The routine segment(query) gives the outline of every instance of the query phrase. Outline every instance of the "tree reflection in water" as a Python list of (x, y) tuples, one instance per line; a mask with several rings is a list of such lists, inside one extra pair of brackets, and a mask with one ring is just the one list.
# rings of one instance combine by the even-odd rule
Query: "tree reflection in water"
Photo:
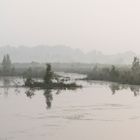
[(10, 85), (10, 79), (8, 77), (4, 77), (2, 83), (3, 81), (4, 93), (7, 97), (8, 96), (8, 92)]
[(115, 83), (111, 83), (113, 84), (109, 84), (111, 85), (109, 86), (112, 92), (112, 95), (114, 95), (117, 90), (120, 90), (119, 84)]
[(59, 88), (56, 92), (57, 95), (60, 94), (61, 90)]
[(9, 92), (10, 87), (11, 88), (14, 88), (15, 90), (16, 95), (17, 94), (20, 93), (20, 90), (19, 86), (20, 88), (19, 84), (18, 86), (19, 82), (16, 82), (14, 78), (14, 81), (13, 78), (9, 77), (4, 77), (1, 79), (2, 83), (0, 86), (2, 86), (0, 87), (4, 89), (4, 95), (7, 96), (8, 96)]
[(136, 85), (127, 85), (115, 83), (111, 83), (109, 86), (110, 90), (112, 91), (112, 95), (116, 94), (117, 91), (125, 89), (129, 89), (133, 92), (134, 96), (136, 96), (140, 95), (140, 86)]
[(51, 108), (53, 97), (51, 89), (46, 89), (44, 93), (45, 99), (46, 99), (46, 103), (47, 107), (46, 106), (47, 109)]
[[(45, 91), (44, 89), (44, 94), (43, 94), (45, 98), (46, 102), (46, 108), (49, 109), (51, 108), (52, 104), (53, 97), (52, 90), (50, 89), (46, 89)], [(35, 93), (35, 89), (28, 89), (25, 93), (27, 97), (31, 99), (35, 94), (34, 91)], [(57, 90), (55, 94), (58, 94), (56, 95), (60, 94), (60, 91), (62, 90)]]
[[(47, 89), (44, 91), (44, 95), (46, 100), (46, 106), (47, 104), (46, 108), (49, 109), (52, 107), (53, 96), (52, 91), (51, 89)], [(60, 94), (61, 90), (57, 89), (59, 90), (55, 91), (55, 94), (58, 94), (56, 95)]]
[(25, 92), (26, 96), (30, 98), (31, 99), (35, 94), (34, 93), (34, 89), (30, 89)]
[(138, 96), (140, 93), (140, 87), (138, 86), (130, 86), (130, 90), (134, 93), (134, 96)]

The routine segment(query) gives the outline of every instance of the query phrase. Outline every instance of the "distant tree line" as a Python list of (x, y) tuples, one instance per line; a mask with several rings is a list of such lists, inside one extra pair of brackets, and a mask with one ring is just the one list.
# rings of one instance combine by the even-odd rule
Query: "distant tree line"
[[(125, 66), (121, 67), (116, 66), (114, 65), (110, 66), (100, 65), (95, 65), (94, 63), (94, 68), (92, 63), (89, 67), (89, 65), (84, 65), (83, 69), (82, 66), (81, 64), (80, 69), (80, 71), (78, 66), (77, 66), (79, 73), (82, 73), (87, 74), (87, 78), (85, 79), (92, 80), (97, 80), (110, 81), (122, 83), (131, 84), (140, 84), (140, 61), (138, 57), (134, 57), (134, 58), (130, 67)], [(57, 81), (56, 74), (55, 76), (54, 74), (51, 69), (52, 69), (50, 64), (47, 64), (46, 70), (45, 67), (33, 67), (23, 68), (25, 67), (19, 68), (15, 67), (11, 60), (9, 55), (8, 54), (4, 55), (4, 56), (0, 66), (0, 76), (21, 76), (25, 78), (29, 78), (30, 79), (35, 77), (42, 78), (43, 78), (45, 83), (47, 83), (51, 82), (52, 76), (54, 79), (54, 75), (56, 79)], [(72, 69), (72, 65), (71, 67), (71, 70), (68, 72), (74, 72)], [(76, 67), (74, 64), (74, 68), (76, 71)], [(62, 67), (65, 67), (65, 63), (64, 66)], [(88, 66), (88, 68), (85, 67)], [(92, 69), (90, 68), (93, 67)]]
[(129, 84), (140, 84), (140, 62), (139, 58), (135, 57), (134, 58), (132, 64), (130, 68), (122, 69), (118, 67), (113, 65), (110, 67), (106, 67), (100, 68), (96, 65), (92, 70), (92, 71), (87, 74), (87, 78), (85, 79), (92, 80), (97, 80), (110, 81)]
[(11, 76), (15, 74), (15, 70), (14, 66), (13, 66), (9, 55), (7, 54), (5, 55), (4, 56), (1, 64), (0, 75), (5, 76)]
[(38, 78), (42, 77), (41, 78), (44, 76), (45, 72), (45, 71), (44, 67), (40, 68), (41, 67), (35, 67), (35, 68), (28, 66), (30, 67), (25, 68), (24, 66), (22, 67), (16, 67), (15, 64), (12, 63), (11, 59), (9, 54), (7, 54), (3, 56), (3, 59), (0, 66), (0, 76), (20, 76), (25, 78), (30, 77), (37, 77), (35, 78), (40, 77)]

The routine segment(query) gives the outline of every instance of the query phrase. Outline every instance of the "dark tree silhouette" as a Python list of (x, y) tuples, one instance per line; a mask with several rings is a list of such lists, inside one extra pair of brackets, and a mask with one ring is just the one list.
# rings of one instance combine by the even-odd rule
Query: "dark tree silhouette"
[(50, 84), (52, 82), (53, 74), (51, 67), (51, 64), (47, 64), (46, 67), (47, 65), (45, 74), (44, 79), (44, 83), (46, 84)]
[(11, 74), (12, 66), (11, 60), (9, 55), (7, 54), (8, 55), (4, 55), (2, 63), (2, 69), (3, 75), (10, 75)]
[(134, 57), (134, 59), (132, 63), (132, 70), (133, 72), (137, 72), (140, 68), (139, 59), (136, 57)]
[(110, 72), (111, 79), (115, 81), (118, 79), (119, 73), (116, 69), (116, 68), (113, 64)]

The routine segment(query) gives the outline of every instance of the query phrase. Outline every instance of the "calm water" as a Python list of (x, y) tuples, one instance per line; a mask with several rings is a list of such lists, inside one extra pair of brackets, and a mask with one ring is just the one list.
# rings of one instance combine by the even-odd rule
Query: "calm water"
[(64, 91), (56, 90), (35, 90), (35, 91), (23, 88), (14, 87), (10, 87), (11, 84), (20, 81), (18, 84), (22, 83), (19, 79), (13, 78), (15, 79), (0, 79), (0, 140), (86, 140), (84, 139), (91, 140), (140, 140), (140, 134), (139, 132), (140, 128), (140, 105), (139, 86), (135, 86), (119, 85), (114, 83), (102, 82), (85, 82), (79, 81), (77, 82), (85, 86), (81, 89), (73, 90), (62, 90)]

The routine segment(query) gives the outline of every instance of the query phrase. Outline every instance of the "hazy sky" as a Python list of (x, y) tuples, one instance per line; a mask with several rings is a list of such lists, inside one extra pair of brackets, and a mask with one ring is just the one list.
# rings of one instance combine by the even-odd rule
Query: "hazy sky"
[(17, 46), (20, 45), (25, 45), (32, 46), (41, 44), (48, 45), (61, 45), (59, 44), (70, 46), (74, 48), (80, 48), (83, 50), (88, 51), (93, 49), (102, 50), (103, 52), (110, 53), (132, 50), (140, 54), (140, 0), (0, 0), (0, 46), (9, 44)]

